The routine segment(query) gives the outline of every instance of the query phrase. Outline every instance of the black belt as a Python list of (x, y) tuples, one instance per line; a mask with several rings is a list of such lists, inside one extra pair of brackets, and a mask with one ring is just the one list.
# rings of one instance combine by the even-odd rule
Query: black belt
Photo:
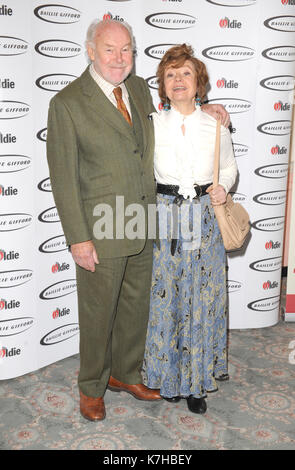
[[(179, 186), (177, 185), (167, 185), (159, 183), (157, 183), (157, 193), (159, 193), (167, 195), (172, 195), (176, 197), (181, 197), (183, 200), (184, 198), (183, 196), (179, 194), (178, 189), (179, 191)], [(201, 185), (195, 184), (194, 187), (196, 194), (195, 198), (198, 198), (208, 194), (206, 191), (212, 184), (213, 183), (209, 183), (205, 185)]]
[[(167, 185), (159, 183), (157, 183), (157, 193), (175, 196), (174, 201), (173, 199), (173, 204), (177, 204), (179, 207), (185, 199), (178, 191), (180, 186), (176, 185)], [(213, 184), (211, 183), (205, 185), (201, 185), (195, 184), (194, 187), (196, 194), (197, 195), (193, 198), (195, 199), (199, 199), (198, 198), (209, 194), (205, 191)], [(171, 254), (174, 255), (176, 249), (177, 243), (177, 239), (172, 238), (171, 243)]]

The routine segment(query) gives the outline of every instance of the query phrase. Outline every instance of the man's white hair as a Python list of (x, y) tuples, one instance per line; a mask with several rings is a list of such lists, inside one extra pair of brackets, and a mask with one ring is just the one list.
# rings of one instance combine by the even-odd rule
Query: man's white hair
[(130, 36), (132, 49), (134, 53), (135, 51), (135, 38), (134, 38), (131, 26), (126, 22), (125, 21), (121, 21), (115, 20), (111, 18), (107, 18), (109, 19), (101, 20), (97, 19), (93, 21), (92, 22), (88, 28), (86, 38), (86, 43), (85, 41), (86, 48), (88, 45), (95, 49), (95, 39), (96, 35), (108, 25), (114, 24), (118, 24), (126, 28)]

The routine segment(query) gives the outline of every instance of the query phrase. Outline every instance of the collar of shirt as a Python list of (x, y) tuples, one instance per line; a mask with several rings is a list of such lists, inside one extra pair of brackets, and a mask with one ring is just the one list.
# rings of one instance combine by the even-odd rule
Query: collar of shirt
[[(104, 79), (101, 75), (97, 73), (93, 65), (94, 64), (91, 64), (89, 70), (90, 74), (94, 80), (101, 89), (106, 96), (112, 103), (117, 108), (117, 104), (116, 99), (113, 93), (114, 88), (116, 88), (114, 85)], [(130, 105), (129, 100), (129, 95), (125, 84), (123, 81), (120, 85), (120, 86), (122, 90), (122, 98), (125, 104), (130, 115), (131, 115)]]

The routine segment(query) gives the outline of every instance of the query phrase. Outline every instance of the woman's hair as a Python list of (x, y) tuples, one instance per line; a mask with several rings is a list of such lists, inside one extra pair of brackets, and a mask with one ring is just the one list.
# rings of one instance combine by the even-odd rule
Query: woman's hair
[(205, 64), (201, 61), (194, 57), (194, 55), (192, 47), (184, 43), (184, 44), (175, 46), (169, 49), (164, 55), (158, 67), (157, 72), (159, 90), (158, 90), (160, 98), (163, 102), (167, 101), (167, 96), (165, 91), (164, 80), (165, 71), (168, 67), (181, 68), (188, 59), (193, 65), (197, 75), (197, 95), (202, 101), (206, 95), (206, 89), (209, 79), (207, 71)]

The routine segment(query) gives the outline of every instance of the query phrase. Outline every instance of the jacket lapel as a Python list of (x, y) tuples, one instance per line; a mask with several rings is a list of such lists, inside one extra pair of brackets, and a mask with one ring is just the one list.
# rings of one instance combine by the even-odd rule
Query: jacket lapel
[(145, 113), (145, 109), (143, 104), (142, 101), (142, 97), (132, 85), (127, 80), (125, 83), (126, 86), (130, 97), (132, 99), (134, 107), (135, 107), (139, 116), (142, 128), (143, 136), (144, 154), (146, 149), (148, 142), (148, 135), (149, 131), (148, 124), (148, 117)]
[(89, 106), (99, 112), (99, 117), (108, 123), (109, 125), (128, 138), (134, 140), (132, 128), (113, 104), (109, 100), (102, 91), (90, 75), (88, 67), (81, 76), (81, 85), (82, 91), (89, 101)]

